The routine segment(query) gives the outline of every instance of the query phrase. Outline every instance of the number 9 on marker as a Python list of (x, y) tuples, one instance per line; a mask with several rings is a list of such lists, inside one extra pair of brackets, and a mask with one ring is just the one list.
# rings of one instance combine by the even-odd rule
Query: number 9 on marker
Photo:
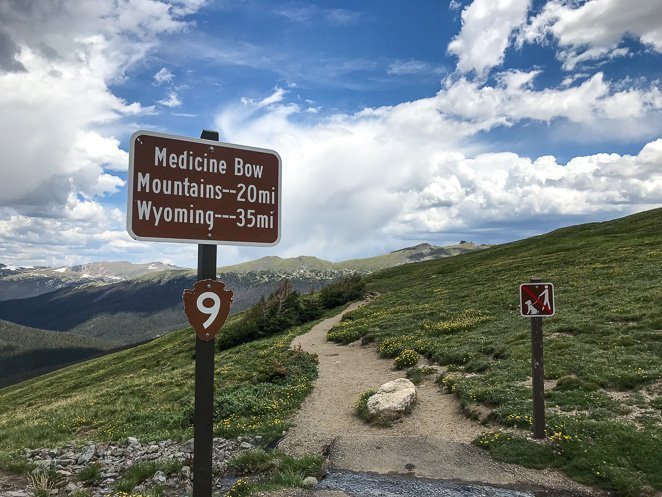
[(183, 294), (184, 308), (186, 314), (199, 339), (205, 341), (212, 341), (227, 319), (233, 299), (233, 291), (225, 289), (225, 283), (213, 280), (203, 280), (196, 282), (192, 290), (185, 290)]

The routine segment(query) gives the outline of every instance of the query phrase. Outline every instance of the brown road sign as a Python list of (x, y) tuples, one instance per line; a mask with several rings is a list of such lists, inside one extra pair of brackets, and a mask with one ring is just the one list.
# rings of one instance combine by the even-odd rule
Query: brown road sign
[(522, 316), (529, 317), (546, 317), (553, 316), (555, 312), (554, 297), (554, 286), (550, 283), (529, 283), (520, 285), (520, 312)]
[(275, 151), (257, 148), (145, 131), (138, 131), (131, 136), (128, 186), (127, 231), (136, 240), (214, 244), (271, 246), (279, 243), (281, 220), (281, 158)]
[(197, 281), (192, 290), (185, 290), (183, 294), (184, 309), (190, 323), (200, 340), (207, 341), (212, 341), (228, 317), (233, 299), (233, 292), (225, 289), (225, 283), (210, 279)]

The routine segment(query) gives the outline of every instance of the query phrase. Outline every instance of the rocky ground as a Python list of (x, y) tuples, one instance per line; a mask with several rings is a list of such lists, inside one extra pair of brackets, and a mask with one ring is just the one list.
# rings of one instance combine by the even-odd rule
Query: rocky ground
[[(133, 493), (149, 493), (158, 489), (166, 496), (190, 495), (192, 490), (193, 439), (181, 444), (170, 440), (145, 442), (129, 437), (124, 443), (94, 444), (79, 446), (71, 444), (58, 448), (25, 449), (25, 456), (36, 468), (28, 478), (7, 474), (0, 474), (0, 497), (32, 497), (35, 493), (65, 496), (79, 493), (96, 497), (103, 497), (112, 494), (123, 479), (130, 477), (129, 468), (142, 464), (149, 476), (134, 488)], [(224, 475), (228, 460), (239, 451), (254, 449), (258, 441), (246, 437), (231, 441), (215, 437), (213, 447), (213, 469), (215, 475)], [(216, 476), (213, 486), (220, 491), (229, 487), (230, 483), (221, 476)]]

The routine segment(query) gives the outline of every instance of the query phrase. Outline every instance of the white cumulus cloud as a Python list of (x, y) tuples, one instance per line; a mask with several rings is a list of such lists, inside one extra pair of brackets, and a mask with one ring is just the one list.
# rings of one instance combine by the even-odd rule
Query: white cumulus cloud
[(597, 59), (623, 56), (629, 53), (627, 48), (619, 46), (624, 38), (631, 36), (658, 53), (662, 52), (662, 2), (655, 0), (592, 0), (579, 4), (571, 2), (552, 0), (547, 3), (539, 14), (532, 18), (525, 28), (521, 30), (517, 42), (540, 43), (550, 37), (557, 41), (559, 50), (557, 56), (563, 63), (564, 70), (572, 70), (580, 63)]
[(463, 73), (474, 71), (480, 76), (485, 74), (492, 68), (502, 63), (506, 49), (510, 44), (512, 33), (526, 21), (526, 14), (530, 4), (529, 0), (475, 0), (463, 10), (461, 14), (462, 24), (461, 32), (448, 44), (448, 52), (458, 57), (457, 69)]
[(158, 103), (166, 107), (171, 108), (176, 108), (181, 106), (183, 102), (181, 100), (178, 95), (175, 91), (168, 92), (166, 97), (158, 101)]
[[(91, 250), (98, 230), (117, 231), (124, 225), (119, 209), (103, 204), (101, 198), (118, 192), (125, 185), (120, 173), (127, 170), (129, 156), (120, 146), (119, 138), (106, 130), (123, 119), (153, 111), (137, 102), (126, 102), (111, 90), (112, 83), (121, 83), (129, 70), (158, 44), (160, 35), (184, 30), (188, 27), (182, 16), (194, 11), (202, 5), (202, 0), (182, 0), (175, 3), (158, 0), (124, 0), (118, 3), (99, 0), (64, 0), (56, 2), (26, 2), (22, 0), (4, 0), (0, 5), (0, 36), (4, 51), (0, 58), (0, 104), (3, 113), (0, 122), (0, 148), (3, 152), (0, 170), (3, 179), (0, 183), (0, 257), (7, 259), (42, 260), (29, 245), (40, 246), (54, 255), (65, 256), (67, 252)], [(171, 77), (161, 71), (157, 79), (167, 81)]]
[[(342, 258), (402, 246), (405, 240), (429, 240), (448, 243), (477, 235), (499, 224), (507, 234), (522, 233), (522, 225), (538, 234), (550, 228), (549, 219), (563, 225), (563, 219), (589, 219), (597, 214), (625, 214), (662, 205), (662, 140), (651, 141), (638, 155), (599, 154), (574, 158), (564, 165), (549, 155), (533, 159), (509, 152), (473, 153), (463, 145), (481, 130), (526, 118), (544, 121), (553, 119), (591, 121), (608, 112), (606, 103), (620, 95), (601, 79), (568, 93), (535, 92), (527, 87), (531, 75), (510, 73), (502, 78), (504, 85), (512, 85), (520, 95), (509, 101), (507, 87), (479, 88), (463, 80), (442, 90), (437, 96), (393, 106), (366, 109), (354, 114), (338, 114), (312, 125), (302, 123), (297, 116), (304, 111), (295, 105), (282, 103), (265, 109), (254, 103), (251, 113), (244, 106), (228, 107), (216, 119), (223, 136), (230, 141), (275, 149), (282, 155), (284, 176), (283, 251), (286, 255), (313, 253), (331, 258)], [(477, 99), (458, 98), (458, 91)]]
[(174, 80), (174, 76), (167, 68), (163, 67), (156, 73), (155, 73), (153, 77), (155, 85), (159, 86), (165, 83), (170, 83)]

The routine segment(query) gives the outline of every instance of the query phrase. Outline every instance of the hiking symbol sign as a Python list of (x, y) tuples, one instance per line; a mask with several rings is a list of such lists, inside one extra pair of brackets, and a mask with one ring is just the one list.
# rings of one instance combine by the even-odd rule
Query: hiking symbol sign
[(554, 286), (550, 283), (528, 283), (520, 285), (520, 312), (523, 317), (546, 317), (553, 316), (555, 312), (554, 297)]

